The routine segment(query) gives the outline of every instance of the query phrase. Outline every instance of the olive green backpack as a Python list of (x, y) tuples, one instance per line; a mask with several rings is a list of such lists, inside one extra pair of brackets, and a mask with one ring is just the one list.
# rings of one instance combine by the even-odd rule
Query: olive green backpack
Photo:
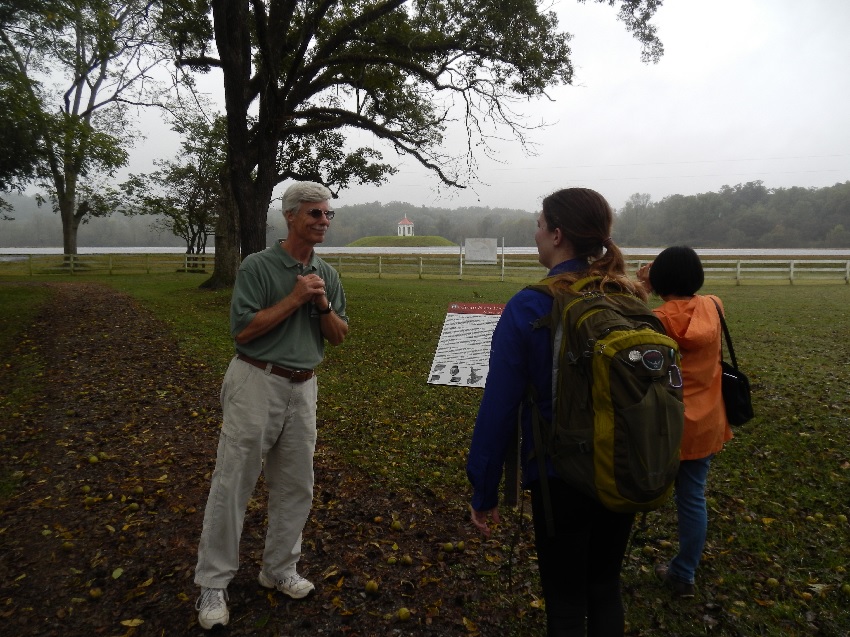
[(637, 512), (657, 509), (670, 497), (678, 468), (684, 416), (678, 343), (666, 335), (661, 322), (643, 301), (612, 283), (602, 287), (599, 277), (588, 277), (568, 286), (553, 287), (554, 279), (546, 279), (529, 288), (553, 296), (553, 311), (536, 322), (534, 328), (549, 327), (553, 341), (553, 422), (544, 421), (532, 394), (534, 443), (545, 499), (549, 502), (545, 463), (550, 458), (558, 477), (598, 500), (612, 512)]

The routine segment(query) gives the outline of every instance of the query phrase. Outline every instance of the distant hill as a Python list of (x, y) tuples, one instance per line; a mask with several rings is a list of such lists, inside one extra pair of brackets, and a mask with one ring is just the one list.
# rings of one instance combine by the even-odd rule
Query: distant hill
[(347, 247), (427, 247), (456, 246), (457, 244), (439, 236), (367, 236), (349, 243)]

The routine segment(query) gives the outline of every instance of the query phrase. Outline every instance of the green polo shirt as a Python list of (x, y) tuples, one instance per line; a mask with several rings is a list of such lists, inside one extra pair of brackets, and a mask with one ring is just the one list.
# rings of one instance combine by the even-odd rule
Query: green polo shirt
[[(245, 258), (239, 268), (232, 296), (230, 314), (231, 335), (235, 336), (248, 326), (259, 311), (272, 306), (290, 293), (294, 286), (298, 275), (316, 274), (324, 280), (326, 294), (335, 312), (347, 323), (345, 295), (337, 272), (314, 252), (308, 265), (304, 266), (290, 255), (276, 242), (273, 246)], [(324, 341), (320, 328), (320, 317), (313, 303), (306, 303), (274, 329), (246, 344), (236, 344), (237, 351), (256, 359), (294, 369), (315, 369), (323, 359)]]

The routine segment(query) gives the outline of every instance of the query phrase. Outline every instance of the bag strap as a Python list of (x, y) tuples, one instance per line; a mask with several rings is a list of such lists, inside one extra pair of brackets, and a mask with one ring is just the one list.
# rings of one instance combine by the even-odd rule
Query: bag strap
[(540, 487), (543, 501), (547, 533), (550, 538), (555, 537), (555, 532), (553, 512), (548, 480), (548, 474), (545, 457), (542, 432), (540, 424), (542, 419), (542, 415), (536, 400), (536, 392), (533, 386), (529, 384), (529, 397), (531, 404), (531, 415), (534, 453), (537, 458)]
[[(723, 314), (717, 301), (712, 298), (711, 300), (715, 305), (717, 309), (722, 329), (724, 333), (727, 346), (732, 365), (737, 371), (738, 367), (733, 345), (731, 335), (727, 325)], [(721, 361), (722, 359), (722, 347), (721, 349)]]
[(598, 287), (600, 291), (603, 291), (603, 287), (601, 284), (601, 276), (591, 275), (578, 280), (573, 283), (569, 288), (576, 294), (583, 294), (583, 290), (588, 287), (594, 286), (594, 285)]
[(521, 437), (522, 405), (518, 410), (517, 422), (515, 430), (509, 440), (504, 468), (505, 476), (504, 484), (503, 505), (507, 507), (514, 507), (519, 503), (520, 489), (520, 458), (521, 448), (520, 441)]

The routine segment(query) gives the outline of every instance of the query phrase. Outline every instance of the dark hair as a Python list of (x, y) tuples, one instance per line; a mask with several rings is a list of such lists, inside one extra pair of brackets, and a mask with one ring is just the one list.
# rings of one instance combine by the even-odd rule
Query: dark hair
[(583, 188), (567, 188), (555, 192), (545, 198), (542, 203), (543, 216), (550, 232), (559, 229), (572, 247), (575, 258), (585, 259), (589, 266), (585, 271), (558, 275), (558, 280), (568, 285), (581, 278), (589, 276), (601, 276), (603, 285), (613, 283), (633, 294), (645, 299), (646, 293), (642, 286), (633, 284), (625, 274), (626, 267), (623, 255), (611, 238), (613, 211), (603, 196), (594, 190)]
[(649, 280), (654, 292), (661, 296), (671, 295), (678, 296), (694, 296), (704, 283), (704, 271), (699, 257), (693, 249), (687, 246), (673, 246), (665, 249), (655, 258), (649, 271)]

